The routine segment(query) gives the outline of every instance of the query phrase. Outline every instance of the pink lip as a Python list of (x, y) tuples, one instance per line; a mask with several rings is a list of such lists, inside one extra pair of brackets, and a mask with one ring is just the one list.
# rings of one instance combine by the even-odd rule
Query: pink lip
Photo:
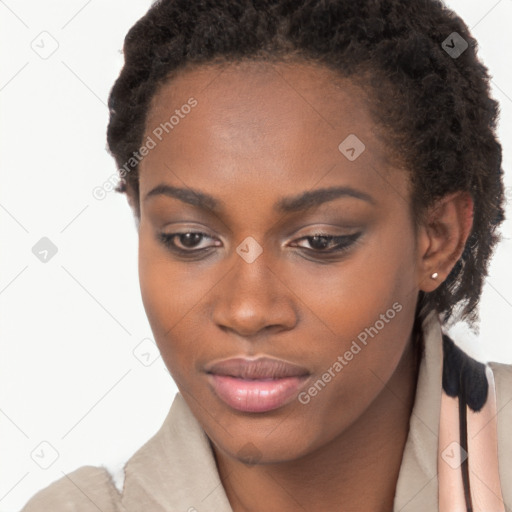
[(217, 396), (225, 402), (229, 406), (237, 410), (247, 412), (264, 412), (279, 408), (294, 399), (299, 389), (307, 377), (291, 377), (265, 380), (261, 379), (251, 380), (219, 375), (209, 374), (209, 379)]
[(214, 365), (207, 366), (208, 379), (216, 395), (228, 405), (237, 410), (247, 412), (264, 412), (279, 408), (293, 400), (296, 396), (299, 389), (307, 379), (310, 374), (307, 369), (281, 360), (264, 357), (255, 359), (236, 358), (222, 361)]

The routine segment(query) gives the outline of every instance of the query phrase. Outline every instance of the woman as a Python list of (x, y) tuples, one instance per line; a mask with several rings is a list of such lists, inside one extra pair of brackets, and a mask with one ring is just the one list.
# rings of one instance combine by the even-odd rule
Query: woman
[(161, 354), (179, 389), (163, 428), (125, 464), (123, 481), (117, 488), (106, 468), (84, 466), (36, 494), (22, 510), (183, 511), (403, 511), (504, 510), (512, 505), (512, 442), (506, 434), (512, 423), (512, 366), (496, 363), (482, 364), (461, 351), (441, 329), (453, 320), (465, 320), (474, 327), (482, 285), (503, 217), (502, 150), (495, 133), (498, 105), (489, 95), (489, 75), (476, 55), (476, 44), (464, 22), (437, 0), (414, 2), (399, 0), (210, 1), (163, 0), (155, 3), (124, 39), (125, 65), (111, 92), (108, 143), (122, 179), (118, 191), (125, 193), (134, 213), (139, 236), (139, 273), (144, 306)]

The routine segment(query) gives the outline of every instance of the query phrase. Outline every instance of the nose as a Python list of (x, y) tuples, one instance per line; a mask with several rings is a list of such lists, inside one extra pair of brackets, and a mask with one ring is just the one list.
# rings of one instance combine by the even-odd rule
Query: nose
[(249, 263), (242, 258), (235, 254), (235, 264), (222, 281), (222, 286), (216, 287), (216, 295), (213, 310), (213, 320), (222, 329), (232, 331), (243, 337), (254, 337), (262, 333), (277, 332), (291, 329), (296, 325), (298, 317), (297, 308), (293, 301), (294, 294), (287, 282), (286, 276), (279, 270), (279, 266), (271, 263), (264, 251), (257, 259)]

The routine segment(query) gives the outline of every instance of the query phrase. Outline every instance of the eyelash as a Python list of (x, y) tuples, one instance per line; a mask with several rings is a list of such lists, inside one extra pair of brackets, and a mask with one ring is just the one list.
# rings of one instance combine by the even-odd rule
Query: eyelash
[[(310, 253), (315, 253), (321, 257), (324, 255), (341, 254), (349, 249), (357, 240), (361, 236), (361, 231), (353, 234), (337, 236), (325, 233), (318, 232), (311, 235), (300, 237), (296, 242), (318, 238), (327, 239), (327, 245), (334, 241), (338, 241), (334, 248), (329, 250), (301, 248)], [(174, 243), (174, 239), (180, 236), (189, 234), (196, 235), (200, 235), (204, 238), (212, 238), (208, 234), (197, 231), (189, 231), (177, 233), (159, 233), (158, 238), (165, 247), (179, 255), (187, 257), (194, 256), (212, 249), (215, 246), (210, 246), (199, 249), (192, 249), (188, 250), (177, 247)]]

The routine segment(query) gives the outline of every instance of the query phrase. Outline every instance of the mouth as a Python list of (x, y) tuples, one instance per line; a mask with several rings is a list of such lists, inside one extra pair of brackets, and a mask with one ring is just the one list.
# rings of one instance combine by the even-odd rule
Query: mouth
[(239, 411), (260, 413), (270, 411), (281, 407), (291, 402), (310, 376), (310, 372), (304, 368), (285, 361), (266, 357), (255, 359), (235, 358), (222, 361), (206, 367), (209, 382), (215, 394), (225, 403), (232, 408)]

